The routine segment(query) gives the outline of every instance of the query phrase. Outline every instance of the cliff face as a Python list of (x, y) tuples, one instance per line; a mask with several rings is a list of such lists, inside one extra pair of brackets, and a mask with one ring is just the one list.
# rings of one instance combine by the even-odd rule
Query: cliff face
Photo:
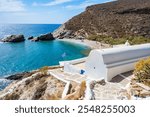
[(73, 81), (65, 80), (70, 82), (68, 88), (69, 86), (69, 89), (65, 97), (62, 97), (64, 91), (67, 84), (62, 80), (60, 80), (50, 74), (50, 71), (55, 71), (61, 68), (56, 66), (52, 67), (44, 67), (40, 69), (28, 72), (26, 72), (15, 74), (4, 78), (11, 81), (11, 85), (10, 83), (5, 89), (0, 91), (0, 100), (62, 100), (60, 99), (69, 100), (76, 100), (80, 99), (81, 101), (84, 97), (84, 93), (86, 88), (86, 82), (84, 81), (79, 84)]
[[(61, 99), (61, 96), (65, 86), (65, 83), (60, 81), (52, 76), (51, 75), (47, 75), (40, 72), (35, 73), (29, 75), (29, 76), (24, 78), (15, 80), (8, 86), (4, 89), (5, 90), (0, 91), (0, 100), (48, 100)], [(15, 74), (13, 77), (17, 77)]]
[(107, 3), (90, 6), (86, 8), (85, 12), (82, 13), (74, 17), (64, 24), (57, 30), (53, 33), (54, 36), (60, 38), (78, 38), (87, 37), (90, 35), (97, 35), (95, 34), (101, 35), (105, 35), (114, 37), (131, 36), (142, 36), (150, 38), (150, 0), (117, 0), (119, 1), (115, 1)]

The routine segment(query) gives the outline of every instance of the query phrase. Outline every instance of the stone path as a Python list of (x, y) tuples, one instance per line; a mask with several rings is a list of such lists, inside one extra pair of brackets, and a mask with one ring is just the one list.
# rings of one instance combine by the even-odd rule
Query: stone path
[(56, 70), (52, 70), (51, 73), (56, 75), (58, 77), (68, 81), (73, 81), (77, 83), (81, 83), (82, 81), (86, 80), (86, 76), (78, 74), (71, 74), (63, 72), (61, 69), (54, 69)]
[[(93, 90), (94, 94), (96, 100), (116, 100), (121, 99), (120, 95), (120, 91), (123, 89), (125, 89), (126, 85), (129, 83), (132, 76), (132, 71), (128, 72), (127, 72), (119, 75), (113, 78), (110, 82), (106, 82), (105, 86), (98, 83), (96, 84)], [(62, 79), (69, 81), (73, 81), (77, 83), (81, 83), (82, 81), (86, 80), (86, 76), (78, 74), (71, 74), (63, 72), (61, 69), (57, 69), (49, 71), (56, 76)]]
[(98, 84), (96, 84), (93, 91), (95, 95), (94, 95), (96, 100), (113, 100), (117, 99), (118, 95), (119, 96), (118, 92), (120, 91), (120, 86), (116, 84), (110, 83), (109, 82), (104, 85), (105, 86)]
[(98, 100), (114, 100), (121, 99), (120, 92), (121, 90), (125, 88), (128, 83), (129, 83), (132, 76), (132, 71), (128, 72), (127, 72), (119, 75), (113, 78), (110, 82), (106, 82), (106, 83), (107, 84), (103, 85), (97, 83), (95, 86), (93, 91), (95, 95), (95, 99)]

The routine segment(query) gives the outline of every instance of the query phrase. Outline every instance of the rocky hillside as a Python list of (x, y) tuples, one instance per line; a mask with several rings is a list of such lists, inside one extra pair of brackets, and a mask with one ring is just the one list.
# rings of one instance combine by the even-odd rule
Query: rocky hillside
[(109, 2), (107, 3), (90, 6), (86, 8), (85, 12), (82, 13), (74, 17), (68, 21), (53, 33), (54, 37), (61, 38), (78, 38), (87, 37), (90, 35), (104, 35), (114, 37), (114, 38), (126, 36), (143, 36), (149, 38), (150, 38), (150, 0), (119, 0), (117, 1)]
[(0, 91), (0, 100), (63, 100), (82, 100), (84, 97), (84, 93), (86, 88), (86, 84), (85, 81), (80, 84), (77, 83), (73, 81), (70, 81), (69, 88), (69, 89), (65, 97), (62, 96), (65, 88), (66, 84), (65, 82), (56, 78), (49, 73), (49, 71), (60, 68), (60, 67), (55, 66), (57, 67), (44, 67), (40, 69), (33, 71), (20, 73), (9, 76), (4, 79), (10, 80), (13, 82), (4, 89), (5, 90)]

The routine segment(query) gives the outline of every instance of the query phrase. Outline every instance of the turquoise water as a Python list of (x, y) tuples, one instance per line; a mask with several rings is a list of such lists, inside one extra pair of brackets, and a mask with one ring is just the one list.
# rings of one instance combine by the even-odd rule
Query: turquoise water
[[(76, 59), (77, 58), (85, 57), (85, 55), (80, 53), (83, 52), (81, 51), (88, 49), (88, 47), (79, 45), (72, 43), (68, 43), (63, 41), (55, 40), (56, 41), (42, 42), (32, 42), (28, 41), (19, 43), (10, 43), (0, 44), (0, 76), (2, 76), (12, 74), (19, 72), (33, 70), (44, 66), (57, 65), (58, 65), (59, 61)], [(62, 55), (65, 53), (65, 56)]]
[[(79, 58), (85, 57), (84, 50), (85, 52), (90, 49), (89, 48), (89, 47), (72, 43), (56, 40), (52, 41), (32, 42), (28, 40), (24, 41), (26, 42), (16, 43), (1, 43), (0, 41), (0, 90), (4, 89), (11, 81), (7, 81), (6, 79), (2, 79), (4, 76), (13, 74), (26, 71), (33, 70), (46, 66), (58, 65), (59, 61), (76, 59)], [(59, 24), (53, 25), (55, 24), (49, 25), (51, 24), (31, 25), (33, 24), (23, 25), (13, 25), (15, 24), (8, 25), (0, 24), (0, 38), (2, 38), (6, 36), (6, 35), (17, 34), (24, 34), (26, 38), (30, 36), (37, 36), (45, 33), (52, 32), (60, 26)]]
[(60, 25), (61, 24), (0, 24), (0, 38), (3, 38), (5, 36), (15, 34), (22, 34), (26, 36), (26, 37), (33, 36), (37, 36), (41, 34), (46, 34), (44, 33), (52, 32), (57, 29)]
[[(89, 47), (72, 43), (56, 40), (52, 41), (34, 42), (33, 42), (26, 40), (25, 42), (17, 43), (0, 43), (0, 77), (7, 75), (9, 75), (20, 72), (32, 70), (40, 68), (44, 66), (58, 65), (59, 61), (76, 59), (79, 58), (87, 56), (82, 52), (89, 49)], [(6, 35), (15, 34), (25, 34), (26, 38), (32, 35), (36, 36), (40, 34), (54, 31), (54, 30), (60, 26), (61, 25), (3, 25), (1, 26), (0, 27), (0, 33), (1, 37)]]

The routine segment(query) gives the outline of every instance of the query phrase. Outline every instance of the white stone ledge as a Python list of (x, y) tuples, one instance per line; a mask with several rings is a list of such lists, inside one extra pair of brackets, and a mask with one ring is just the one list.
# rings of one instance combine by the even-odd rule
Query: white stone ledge
[(65, 83), (66, 83), (64, 90), (62, 94), (62, 99), (66, 96), (69, 90), (70, 85), (70, 81), (65, 80), (61, 78), (55, 74), (50, 71), (48, 71), (48, 75), (49, 74), (53, 76), (57, 79)]
[(67, 63), (73, 64), (77, 64), (82, 63), (86, 61), (87, 57), (82, 58), (73, 60), (65, 61), (61, 61), (59, 62), (60, 66), (64, 66), (64, 63), (69, 62)]
[(127, 64), (134, 63), (142, 59), (148, 58), (150, 56), (144, 56), (146, 57), (135, 58), (137, 59), (132, 59), (128, 60), (115, 63), (106, 65), (107, 68), (109, 68), (123, 65)]

